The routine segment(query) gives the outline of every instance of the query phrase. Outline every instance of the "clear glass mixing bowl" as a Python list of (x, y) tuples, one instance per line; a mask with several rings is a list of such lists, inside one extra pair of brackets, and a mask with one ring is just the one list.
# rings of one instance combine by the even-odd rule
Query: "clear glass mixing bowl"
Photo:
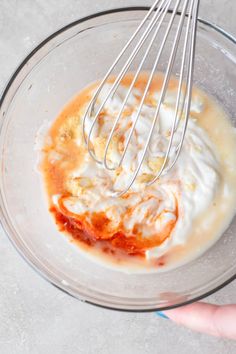
[[(146, 13), (146, 8), (126, 8), (97, 14), (77, 21), (60, 30), (45, 40), (27, 57), (14, 74), (4, 92), (1, 101), (0, 115), (1, 119), (0, 152), (1, 165), (0, 188), (1, 222), (10, 239), (24, 258), (47, 279), (59, 288), (81, 300), (109, 308), (134, 311), (144, 311), (168, 308), (186, 304), (208, 295), (230, 282), (236, 274), (236, 217), (218, 242), (201, 257), (177, 269), (163, 273), (131, 275), (105, 268), (80, 255), (76, 247), (72, 246), (66, 237), (59, 233), (49, 212), (41, 181), (41, 177), (36, 171), (37, 153), (34, 149), (36, 133), (45, 121), (52, 121), (71, 98), (87, 84), (102, 77), (111, 63)], [(220, 29), (199, 19), (197, 50), (195, 70), (195, 83), (213, 96), (225, 109), (235, 125), (236, 79), (236, 52), (235, 39)], [(165, 59), (159, 68), (161, 71)], [(147, 62), (146, 69), (150, 68)]]

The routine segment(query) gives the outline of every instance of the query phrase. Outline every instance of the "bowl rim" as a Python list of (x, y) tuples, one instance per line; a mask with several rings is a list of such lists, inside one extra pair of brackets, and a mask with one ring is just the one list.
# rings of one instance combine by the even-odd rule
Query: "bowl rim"
[[(11, 237), (10, 226), (3, 210), (4, 208), (2, 196), (2, 191), (0, 188), (0, 223), (4, 231), (11, 243), (17, 251), (28, 264), (32, 268), (46, 280), (55, 287), (67, 294), (79, 300), (92, 305), (103, 308), (113, 310), (127, 312), (151, 312), (167, 310), (190, 304), (200, 300), (209, 296), (221, 289), (236, 279), (236, 274), (232, 276), (221, 284), (205, 293), (184, 302), (168, 306), (143, 309), (124, 308), (112, 306), (107, 304), (101, 303), (86, 299), (84, 299), (70, 292), (60, 283), (54, 280), (34, 263), (33, 260), (29, 259), (23, 251)], [(26, 66), (25, 65), (42, 47), (60, 34), (77, 25), (92, 19), (99, 17), (122, 12), (143, 11), (147, 11), (151, 8), (147, 6), (131, 6), (125, 7), (115, 8), (99, 12), (93, 13), (87, 16), (78, 19), (62, 27), (50, 35), (36, 46), (25, 58), (18, 66), (10, 78), (2, 92), (0, 99), (0, 112), (5, 99), (13, 83), (22, 69)], [(214, 30), (222, 35), (231, 42), (236, 45), (236, 38), (221, 27), (198, 16), (198, 22), (205, 25), (207, 27)], [(1, 133), (1, 128), (4, 121), (4, 111), (0, 125), (0, 131)]]

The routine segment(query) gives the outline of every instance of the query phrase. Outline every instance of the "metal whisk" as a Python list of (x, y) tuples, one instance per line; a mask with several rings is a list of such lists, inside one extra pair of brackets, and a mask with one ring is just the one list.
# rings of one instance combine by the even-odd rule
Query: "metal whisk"
[[(160, 93), (160, 97), (156, 107), (151, 128), (136, 169), (128, 182), (127, 187), (121, 191), (115, 191), (113, 195), (120, 196), (127, 192), (133, 184), (140, 171), (148, 150), (158, 118), (161, 106), (164, 102), (170, 79), (173, 74), (173, 70), (174, 66), (178, 65), (178, 84), (175, 106), (175, 113), (167, 148), (162, 165), (156, 175), (147, 185), (150, 185), (173, 167), (179, 157), (184, 140), (190, 111), (191, 102), (194, 62), (197, 22), (199, 3), (200, 0), (156, 0), (140, 24), (135, 32), (120, 53), (97, 88), (86, 110), (83, 121), (83, 132), (86, 145), (91, 156), (97, 163), (102, 164), (107, 170), (112, 170), (122, 165), (122, 163), (127, 153), (131, 139), (133, 135), (136, 124), (140, 116), (144, 102), (155, 74), (159, 69), (160, 59), (166, 49), (167, 42), (170, 35), (174, 33), (174, 38), (171, 42), (171, 46), (170, 51), (164, 72), (163, 81)], [(154, 46), (158, 46), (153, 66), (149, 73), (149, 76), (132, 125), (120, 160), (117, 166), (109, 166), (107, 159), (107, 154), (118, 123), (126, 106), (128, 100), (147, 58)], [(92, 135), (99, 116), (109, 98), (113, 97), (121, 83), (122, 80), (129, 70), (134, 61), (137, 60), (140, 54), (140, 61), (137, 70), (134, 74), (132, 81), (109, 134), (106, 142), (106, 146), (103, 159), (98, 159), (94, 152), (91, 140)], [(98, 101), (99, 95), (116, 67), (124, 60), (121, 70), (112, 84), (106, 96), (99, 105), (95, 113), (95, 105)], [(181, 132), (180, 138), (175, 151), (174, 159), (169, 164), (169, 156), (172, 148), (174, 136), (179, 126), (180, 116), (182, 117)], [(87, 131), (88, 120), (93, 116), (93, 120), (89, 127), (89, 131)], [(179, 65), (176, 59), (179, 50), (181, 59)], [(131, 54), (127, 54), (131, 47)]]

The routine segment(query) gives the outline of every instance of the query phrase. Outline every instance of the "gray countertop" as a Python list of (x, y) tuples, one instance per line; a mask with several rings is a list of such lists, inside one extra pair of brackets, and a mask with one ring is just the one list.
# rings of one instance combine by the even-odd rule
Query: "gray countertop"
[[(34, 272), (17, 253), (3, 232), (0, 228), (0, 350), (0, 354), (73, 354), (77, 353), (90, 354), (146, 354), (161, 353), (182, 354), (213, 354), (236, 353), (236, 342), (223, 340), (196, 333), (180, 327), (169, 321), (158, 317), (152, 313), (132, 314), (106, 310), (82, 303), (58, 290)], [(115, 7), (134, 5), (147, 5), (153, 2), (149, 0), (45, 0), (0, 0), (0, 89), (3, 89), (12, 72), (28, 52), (44, 38), (62, 26), (76, 19), (97, 11)], [(201, 15), (223, 26), (236, 35), (236, 24), (235, 20), (236, 4), (233, 0), (202, 0), (201, 7)], [(215, 294), (209, 297), (208, 301), (222, 304), (236, 302), (236, 281)]]

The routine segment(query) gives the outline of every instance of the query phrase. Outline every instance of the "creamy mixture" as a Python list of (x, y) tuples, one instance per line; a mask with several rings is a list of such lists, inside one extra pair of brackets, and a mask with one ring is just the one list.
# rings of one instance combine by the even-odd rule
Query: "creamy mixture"
[[(236, 210), (236, 156), (231, 152), (236, 151), (236, 136), (235, 131), (222, 111), (209, 97), (197, 88), (193, 90), (189, 121), (184, 143), (179, 159), (172, 169), (150, 186), (145, 185), (155, 178), (163, 163), (169, 140), (175, 113), (176, 94), (178, 82), (172, 79), (160, 111), (152, 139), (141, 169), (135, 182), (127, 193), (120, 197), (113, 197), (111, 190), (121, 191), (126, 188), (140, 160), (151, 126), (160, 95), (162, 76), (158, 74), (153, 81), (142, 109), (124, 159), (120, 167), (117, 167), (125, 147), (132, 126), (134, 122), (147, 77), (141, 75), (124, 108), (107, 153), (107, 164), (115, 170), (108, 170), (94, 161), (87, 151), (82, 134), (82, 118), (96, 84), (86, 89), (67, 106), (52, 126), (45, 144), (42, 168), (46, 183), (50, 204), (50, 210), (54, 213), (57, 223), (62, 231), (66, 231), (79, 244), (80, 248), (97, 259), (113, 266), (122, 265), (131, 269), (166, 269), (187, 262), (202, 253), (215, 242), (229, 224)], [(128, 75), (113, 97), (107, 101), (99, 116), (91, 137), (91, 145), (97, 158), (102, 160), (105, 151), (107, 139), (127, 92), (132, 76)], [(168, 165), (173, 161), (176, 149), (180, 141), (185, 117), (181, 117), (174, 138), (168, 161)], [(107, 82), (94, 109), (96, 111), (112, 84)], [(93, 119), (93, 115), (86, 125), (87, 135)]]

